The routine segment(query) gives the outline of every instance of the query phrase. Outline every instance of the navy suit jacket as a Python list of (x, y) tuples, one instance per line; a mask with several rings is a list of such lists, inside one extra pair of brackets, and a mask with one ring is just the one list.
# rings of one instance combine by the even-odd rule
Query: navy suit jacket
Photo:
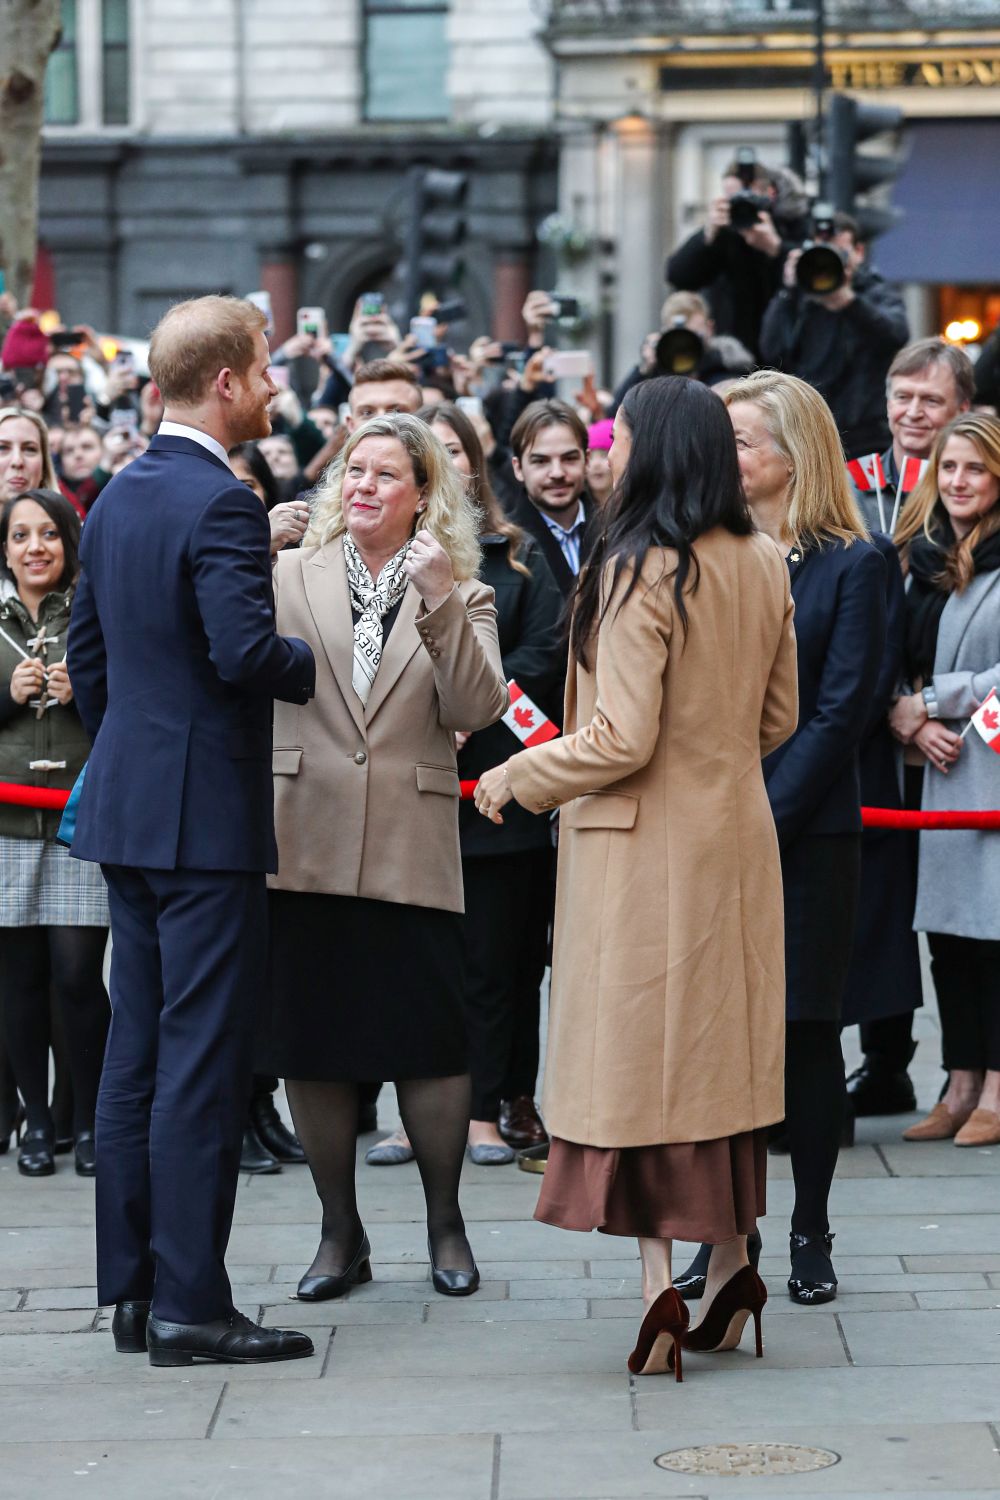
[(221, 461), (191, 439), (156, 436), (145, 453), (110, 482), (88, 515), (81, 543), (81, 574), (73, 606), (68, 641), (68, 667), (77, 707), (93, 743), (71, 851), (77, 858), (143, 868), (275, 872), (278, 867), (273, 822), (271, 699), (304, 704), (313, 693), (316, 666), (308, 645), (276, 634), (270, 567), (270, 537), (265, 508)]
[(886, 632), (886, 562), (875, 545), (858, 540), (848, 548), (837, 542), (802, 550), (798, 561), (790, 560), (791, 590), (795, 605), (795, 630), (798, 656), (799, 724), (794, 735), (763, 761), (763, 771), (780, 843), (783, 849), (803, 835), (860, 832), (859, 748), (869, 722), (884, 660)]

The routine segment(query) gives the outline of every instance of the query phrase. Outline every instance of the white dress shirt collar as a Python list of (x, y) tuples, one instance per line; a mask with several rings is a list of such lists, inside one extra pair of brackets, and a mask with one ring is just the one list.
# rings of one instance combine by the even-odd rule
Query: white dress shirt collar
[(227, 452), (217, 440), (204, 432), (188, 425), (170, 421), (161, 421), (157, 435), (184, 438), (197, 443), (223, 462), (227, 468), (231, 468)]

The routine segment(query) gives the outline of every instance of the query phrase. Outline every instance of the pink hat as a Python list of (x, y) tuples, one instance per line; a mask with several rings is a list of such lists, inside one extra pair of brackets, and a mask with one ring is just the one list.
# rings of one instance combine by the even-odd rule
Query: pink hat
[(0, 360), (5, 369), (36, 366), (46, 364), (50, 354), (50, 341), (34, 320), (25, 319), (11, 324), (4, 340)]
[(591, 425), (588, 429), (588, 444), (590, 449), (610, 450), (613, 438), (613, 419), (604, 419)]

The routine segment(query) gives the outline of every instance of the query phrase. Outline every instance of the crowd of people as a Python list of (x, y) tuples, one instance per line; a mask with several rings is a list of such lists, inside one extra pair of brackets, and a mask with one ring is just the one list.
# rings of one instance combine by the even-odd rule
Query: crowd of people
[[(0, 1152), (15, 1142), (22, 1175), (50, 1176), (61, 1151), (98, 1184), (99, 1297), (116, 1306), (115, 1345), (163, 1363), (304, 1356), (305, 1336), (249, 1327), (233, 1309), (223, 1261), (237, 1173), (308, 1163), (321, 1205), (320, 1244), (299, 1285), (300, 1299), (333, 1298), (374, 1273), (355, 1191), (357, 1137), (375, 1130), (382, 1080), (395, 1083), (402, 1123), (365, 1153), (372, 1167), (416, 1160), (425, 1194), (431, 1278), (442, 1295), (468, 1295), (480, 1280), (459, 1205), (463, 1159), (543, 1173), (539, 1219), (639, 1239), (647, 1313), (630, 1363), (635, 1372), (682, 1371), (681, 1350), (730, 1347), (767, 1298), (757, 1271), (768, 1152), (789, 1152), (794, 1183), (788, 1293), (805, 1306), (837, 1296), (828, 1197), (857, 1115), (913, 1112), (913, 1015), (922, 1002), (918, 932), (927, 933), (942, 1031), (943, 1090), (905, 1139), (1000, 1144), (1000, 836), (990, 831), (862, 831), (861, 808), (982, 810), (1000, 807), (1000, 763), (969, 722), (1000, 682), (1000, 419), (966, 352), (936, 337), (911, 341), (902, 301), (869, 264), (854, 221), (838, 214), (821, 241), (841, 269), (831, 290), (802, 274), (815, 226), (792, 174), (733, 165), (703, 227), (669, 257), (662, 317), (615, 391), (555, 380), (559, 301), (543, 290), (527, 296), (521, 347), (478, 336), (464, 353), (441, 320), (432, 347), (361, 297), (345, 342), (305, 331), (272, 349), (253, 303), (212, 297), (174, 307), (153, 332), (147, 372), (83, 327), (45, 335), (35, 312), (4, 305), (0, 448), (0, 780), (27, 789), (81, 789), (72, 850), (59, 840), (59, 811), (0, 800)], [(521, 750), (509, 707), (513, 683), (552, 737)], [(540, 995), (553, 966), (545, 1097), (538, 1103)], [(858, 1024), (864, 1064), (845, 1080), (841, 1029)], [(675, 1276), (670, 1249), (675, 1238), (702, 1244), (693, 1262)], [(293, 1130), (274, 1103), (284, 1079)], [(111, 1001), (103, 975), (112, 927)]]

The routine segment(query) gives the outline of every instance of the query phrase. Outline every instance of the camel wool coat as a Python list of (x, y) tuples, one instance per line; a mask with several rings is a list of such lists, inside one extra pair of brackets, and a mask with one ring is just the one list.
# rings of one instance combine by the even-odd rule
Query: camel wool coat
[(483, 729), (497, 720), (510, 703), (499, 648), (493, 590), (475, 580), (458, 583), (444, 604), (427, 613), (412, 581), (407, 584), (366, 705), (353, 689), (353, 623), (342, 537), (318, 548), (286, 550), (278, 554), (274, 576), (278, 631), (308, 641), (316, 658), (315, 699), (302, 706), (275, 702), (273, 738), (274, 809), (280, 871), (267, 882), (272, 889), (352, 896), (460, 912), (464, 909), (458, 818), (459, 790), (454, 731)]
[(630, 597), (622, 604), (628, 574), (621, 579), (589, 648), (589, 668), (571, 665), (566, 694), (565, 737), (516, 755), (507, 764), (517, 802), (536, 812), (562, 806), (549, 1038), (542, 1108), (551, 1134), (578, 1144), (618, 1148), (710, 1140), (770, 1125), (784, 1115), (784, 964), (782, 887), (777, 839), (762, 776), (761, 758), (789, 738), (797, 723), (796, 653), (787, 567), (776, 545), (764, 535), (738, 537), (719, 527), (698, 539), (699, 586), (685, 594), (689, 620), (685, 639), (669, 578), (677, 554), (654, 548)]

